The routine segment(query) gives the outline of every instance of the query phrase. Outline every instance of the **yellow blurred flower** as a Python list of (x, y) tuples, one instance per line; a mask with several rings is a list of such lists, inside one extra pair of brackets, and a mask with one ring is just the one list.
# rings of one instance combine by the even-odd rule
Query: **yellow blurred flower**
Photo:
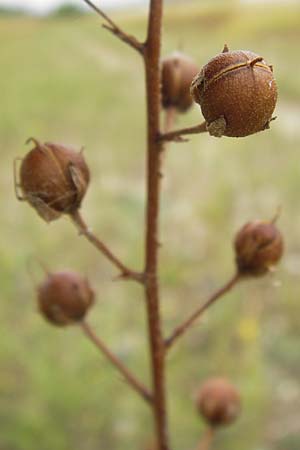
[(259, 325), (257, 319), (253, 317), (246, 317), (248, 318), (243, 318), (239, 321), (237, 329), (238, 334), (241, 339), (242, 340), (248, 343), (250, 343), (256, 341), (259, 336)]

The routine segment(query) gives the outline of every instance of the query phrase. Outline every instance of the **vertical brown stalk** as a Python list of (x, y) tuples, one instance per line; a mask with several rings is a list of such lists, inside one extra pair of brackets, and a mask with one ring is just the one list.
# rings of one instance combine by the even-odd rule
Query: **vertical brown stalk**
[(156, 429), (158, 450), (169, 450), (167, 431), (167, 425), (165, 391), (165, 351), (161, 327), (159, 300), (158, 257), (158, 228), (160, 193), (160, 170), (162, 148), (163, 144), (158, 138), (160, 131), (160, 55), (163, 0), (151, 0), (150, 6), (147, 37), (144, 56), (146, 79), (147, 103), (147, 191), (146, 222), (145, 275), (146, 273), (145, 293), (146, 297), (152, 373), (154, 401), (153, 407)]

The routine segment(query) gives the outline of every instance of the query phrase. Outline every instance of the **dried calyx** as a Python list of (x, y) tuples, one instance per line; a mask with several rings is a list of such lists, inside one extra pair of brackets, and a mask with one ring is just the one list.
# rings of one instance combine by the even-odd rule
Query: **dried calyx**
[(239, 414), (241, 409), (241, 401), (239, 392), (227, 379), (219, 377), (221, 378), (212, 378), (206, 381), (201, 387), (196, 398), (196, 406), (199, 412), (208, 424), (215, 427), (215, 426), (228, 425), (235, 421)]
[(258, 276), (263, 275), (279, 262), (282, 256), (284, 248), (283, 238), (281, 233), (278, 229), (273, 221), (269, 222), (261, 221), (254, 221), (246, 224), (238, 231), (235, 238), (234, 245), (236, 256), (236, 263), (239, 274), (243, 276)]
[(183, 112), (189, 109), (193, 105), (193, 100), (190, 91), (190, 86), (193, 79), (199, 71), (199, 69), (195, 62), (189, 57), (179, 52), (175, 52), (162, 60), (162, 106), (166, 109), (172, 107), (176, 108), (179, 112)]
[(277, 89), (272, 66), (268, 65), (262, 57), (250, 51), (229, 51), (225, 44), (224, 51), (211, 59), (194, 79), (191, 86), (191, 93), (195, 101), (200, 104), (203, 115), (207, 123), (207, 128), (210, 134), (217, 137), (225, 136), (238, 137), (246, 136), (269, 128), (269, 124), (273, 120), (272, 115), (276, 105), (277, 97)]
[(39, 310), (46, 319), (53, 324), (60, 326), (77, 323), (84, 318), (88, 310), (94, 302), (94, 293), (89, 284), (88, 280), (75, 272), (67, 271), (61, 272), (49, 273), (44, 281), (38, 286), (38, 300)]
[(47, 142), (43, 144), (36, 140), (31, 138), (28, 142), (33, 142), (34, 147), (22, 160), (20, 171), (20, 178), (19, 185), (23, 194), (17, 198), (27, 201), (33, 206), (41, 217), (48, 222), (57, 219), (62, 213), (72, 213), (79, 208), (88, 186), (90, 177), (88, 167), (83, 157), (82, 152), (77, 152), (70, 148), (62, 145)]

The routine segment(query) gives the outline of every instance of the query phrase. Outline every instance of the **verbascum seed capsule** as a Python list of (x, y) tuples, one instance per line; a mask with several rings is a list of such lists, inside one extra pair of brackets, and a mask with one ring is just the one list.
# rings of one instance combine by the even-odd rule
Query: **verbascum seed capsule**
[(241, 409), (241, 401), (239, 392), (226, 378), (211, 378), (202, 385), (196, 397), (196, 405), (199, 412), (207, 423), (213, 426), (220, 426), (228, 425), (235, 421), (239, 414)]
[(44, 220), (49, 221), (57, 219), (63, 213), (71, 213), (79, 208), (88, 186), (90, 177), (89, 169), (83, 157), (82, 152), (77, 152), (70, 148), (62, 145), (47, 142), (43, 144), (34, 139), (30, 139), (34, 144), (34, 148), (26, 155), (22, 161), (20, 169), (20, 186), (23, 195), (22, 199), (28, 201), (29, 204), (35, 208), (38, 213)]
[(281, 233), (273, 222), (255, 221), (246, 224), (240, 229), (236, 235), (234, 242), (234, 246), (236, 257), (236, 261), (238, 272), (242, 275), (259, 276), (263, 275), (269, 271), (271, 267), (275, 266), (281, 259), (284, 249), (284, 245), (283, 238)]
[(236, 137), (244, 137), (269, 128), (273, 112), (275, 108), (277, 99), (277, 89), (272, 67), (260, 56), (248, 50), (229, 51), (226, 45), (223, 52), (211, 59), (194, 79), (191, 86), (191, 93), (194, 99), (200, 106), (204, 117), (207, 123), (207, 128), (210, 134), (217, 137), (225, 136)]
[(76, 323), (82, 320), (85, 316), (87, 312), (94, 302), (94, 293), (89, 284), (88, 280), (75, 272), (66, 271), (47, 274), (46, 278), (38, 287), (38, 302), (39, 310), (46, 319), (53, 324), (58, 326), (62, 326)]
[(176, 52), (171, 55), (163, 59), (162, 64), (162, 106), (166, 109), (174, 106), (179, 112), (185, 112), (192, 106), (193, 100), (190, 91), (190, 86), (193, 79), (199, 71), (199, 69), (195, 62), (189, 57), (179, 52)]

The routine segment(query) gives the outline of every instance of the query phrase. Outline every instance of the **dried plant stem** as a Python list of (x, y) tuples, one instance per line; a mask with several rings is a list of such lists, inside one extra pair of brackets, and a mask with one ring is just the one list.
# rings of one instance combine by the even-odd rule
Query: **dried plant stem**
[(138, 41), (135, 37), (128, 34), (123, 31), (116, 23), (112, 21), (110, 17), (106, 14), (90, 0), (82, 0), (106, 21), (106, 24), (103, 24), (103, 27), (119, 38), (121, 40), (126, 43), (137, 51), (142, 54), (144, 53), (144, 44)]
[(204, 434), (197, 447), (196, 446), (196, 450), (210, 450), (212, 445), (213, 440), (215, 433), (215, 429), (209, 427), (204, 433)]
[(98, 237), (93, 234), (93, 233), (88, 227), (83, 218), (78, 210), (77, 210), (70, 215), (72, 221), (78, 229), (80, 234), (86, 237), (99, 251), (106, 256), (108, 260), (118, 268), (121, 272), (120, 277), (126, 279), (131, 279), (136, 281), (140, 283), (144, 283), (144, 275), (145, 274), (133, 271), (124, 265), (111, 251)]
[(94, 332), (90, 326), (86, 321), (81, 322), (81, 327), (86, 336), (90, 339), (107, 359), (115, 366), (125, 379), (128, 384), (149, 403), (152, 403), (152, 395), (144, 385), (138, 380), (135, 377), (124, 365), (106, 346), (103, 342)]
[(194, 324), (197, 319), (199, 319), (205, 311), (219, 299), (227, 293), (237, 284), (240, 279), (240, 275), (237, 273), (223, 286), (211, 295), (206, 302), (202, 305), (187, 319), (183, 323), (177, 327), (175, 329), (169, 337), (165, 341), (165, 345), (167, 349), (171, 348), (177, 339), (187, 332), (190, 327)]
[(146, 277), (145, 292), (147, 309), (148, 327), (150, 349), (154, 399), (153, 406), (153, 412), (155, 420), (157, 445), (158, 450), (169, 450), (167, 424), (165, 382), (165, 349), (161, 326), (159, 294), (158, 263), (158, 227), (160, 196), (161, 158), (163, 143), (157, 139), (160, 132), (160, 64), (161, 31), (163, 0), (151, 0), (149, 13), (147, 37), (144, 56), (146, 83), (147, 111), (147, 193), (146, 216), (145, 263), (145, 273)]
[(181, 136), (193, 134), (197, 134), (207, 132), (206, 122), (204, 122), (200, 124), (195, 126), (181, 129), (165, 133), (159, 135), (159, 140), (162, 141), (168, 141), (183, 142), (187, 141)]

